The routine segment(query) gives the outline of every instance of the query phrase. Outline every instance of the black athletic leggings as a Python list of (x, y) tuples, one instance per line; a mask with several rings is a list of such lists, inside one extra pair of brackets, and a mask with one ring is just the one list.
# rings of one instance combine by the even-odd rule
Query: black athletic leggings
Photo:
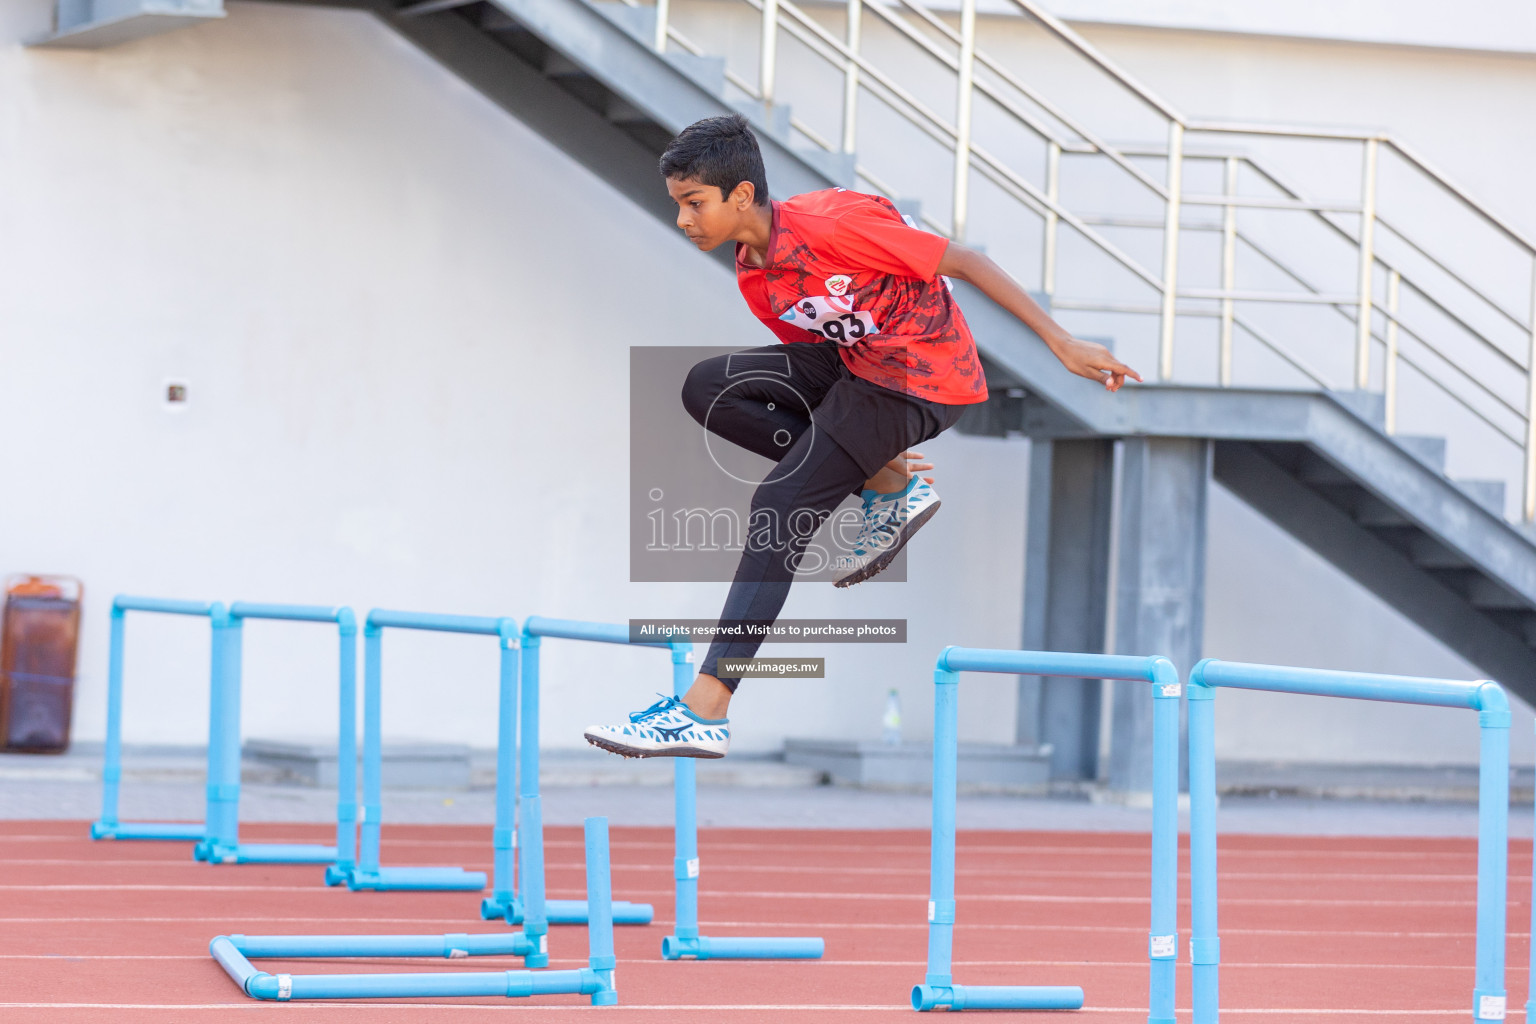
[[(790, 343), (733, 353), (701, 361), (689, 372), (681, 394), (685, 408), (707, 430), (777, 463), (753, 494), (744, 549), (720, 618), (721, 623), (774, 622), (782, 609), (804, 550), (830, 513), (886, 463), (910, 447), (932, 437), (953, 424), (965, 407), (940, 405), (884, 388), (853, 376), (844, 365), (834, 344)], [(719, 658), (751, 658), (758, 652), (759, 639), (715, 640), (711, 644), (699, 671), (718, 677), (734, 693), (740, 679), (722, 677), (717, 669)]]

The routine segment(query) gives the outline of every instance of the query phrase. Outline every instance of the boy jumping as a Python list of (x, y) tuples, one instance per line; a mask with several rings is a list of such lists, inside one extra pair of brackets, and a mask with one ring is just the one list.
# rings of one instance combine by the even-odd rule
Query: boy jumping
[[(973, 337), (943, 278), (966, 280), (1035, 331), (1068, 370), (1115, 391), (1137, 374), (1101, 345), (1072, 338), (993, 261), (975, 250), (907, 225), (888, 199), (837, 188), (771, 201), (758, 144), (744, 117), (734, 115), (697, 121), (670, 143), (659, 163), (669, 193), (679, 209), (676, 225), (703, 252), (734, 242), (738, 285), (752, 312), (784, 343), (704, 360), (692, 368), (682, 390), (683, 405), (707, 430), (778, 463), (754, 492), (745, 547), (720, 618), (720, 623), (773, 623), (782, 608), (805, 549), (827, 516), (850, 494), (863, 496), (865, 521), (851, 555), (838, 559), (839, 587), (859, 582), (883, 570), (940, 504), (936, 492), (915, 470), (929, 468), (911, 448), (953, 426), (967, 406), (986, 401), (988, 393)], [(761, 641), (715, 637), (686, 696), (661, 700), (621, 725), (591, 726), (583, 734), (591, 744), (628, 757), (671, 756), (722, 757), (729, 747), (727, 708), (740, 679), (718, 674), (720, 659), (752, 658)]]

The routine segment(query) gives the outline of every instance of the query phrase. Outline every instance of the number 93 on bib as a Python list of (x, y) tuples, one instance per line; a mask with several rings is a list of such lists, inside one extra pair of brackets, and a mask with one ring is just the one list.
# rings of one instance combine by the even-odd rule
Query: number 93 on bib
[(846, 346), (851, 346), (865, 338), (879, 333), (879, 328), (868, 311), (853, 310), (853, 296), (807, 296), (796, 301), (779, 319)]

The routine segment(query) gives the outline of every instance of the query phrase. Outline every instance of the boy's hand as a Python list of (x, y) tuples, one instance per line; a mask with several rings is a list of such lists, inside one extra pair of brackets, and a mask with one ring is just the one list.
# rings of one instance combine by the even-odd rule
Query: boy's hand
[(1127, 376), (1141, 383), (1142, 378), (1135, 370), (1116, 359), (1104, 345), (1068, 337), (1053, 347), (1059, 359), (1070, 372), (1092, 380), (1101, 381), (1109, 392), (1118, 391), (1123, 385)]
[(1052, 351), (1071, 373), (1103, 383), (1110, 392), (1119, 391), (1128, 376), (1139, 382), (1143, 380), (1136, 371), (1114, 358), (1104, 345), (1074, 339), (1042, 309), (1021, 286), (984, 254), (952, 241), (947, 247), (938, 265), (938, 274), (968, 281), (1021, 321), (1046, 342)]
[[(887, 463), (885, 468), (900, 475), (907, 480), (920, 471), (934, 469), (934, 463), (923, 461), (922, 453), (914, 451), (905, 451), (896, 458)], [(924, 476), (924, 480), (931, 485), (934, 481), (932, 477)]]

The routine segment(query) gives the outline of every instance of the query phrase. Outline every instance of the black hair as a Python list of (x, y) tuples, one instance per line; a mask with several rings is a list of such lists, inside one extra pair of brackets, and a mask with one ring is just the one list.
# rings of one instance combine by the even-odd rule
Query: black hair
[(667, 147), (660, 159), (660, 173), (668, 179), (691, 179), (720, 189), (724, 200), (743, 180), (754, 185), (756, 206), (768, 205), (769, 198), (765, 169), (757, 140), (745, 117), (738, 114), (702, 119), (684, 129)]

